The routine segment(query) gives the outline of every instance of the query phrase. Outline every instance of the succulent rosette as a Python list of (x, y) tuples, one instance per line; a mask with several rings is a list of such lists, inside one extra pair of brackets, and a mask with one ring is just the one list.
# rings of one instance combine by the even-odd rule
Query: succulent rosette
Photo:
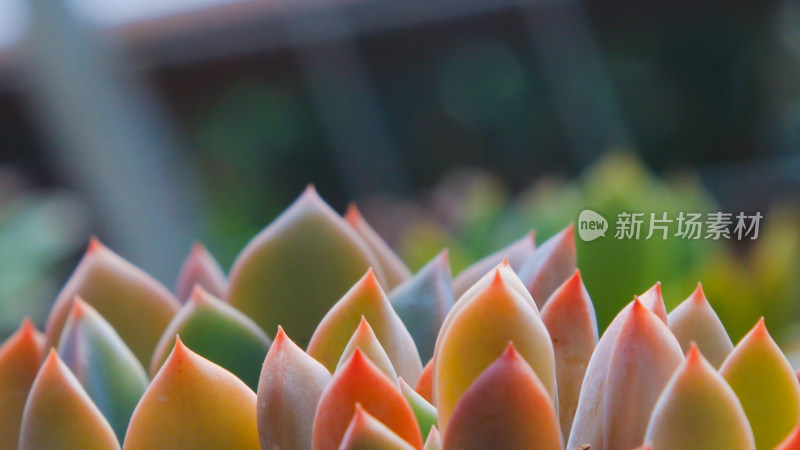
[(796, 373), (761, 319), (735, 347), (700, 286), (668, 314), (660, 283), (630, 300), (604, 331), (599, 330), (593, 300), (580, 274), (572, 225), (536, 243), (532, 231), (453, 276), (446, 250), (413, 274), (353, 205), (342, 217), (311, 188), (244, 247), (227, 276), (204, 246), (196, 244), (187, 256), (173, 292), (93, 238), (84, 256), (54, 302), (43, 334), (28, 319), (0, 347), (0, 449), (283, 449), (296, 450), (515, 449), (624, 450), (635, 449), (800, 449), (800, 384)]

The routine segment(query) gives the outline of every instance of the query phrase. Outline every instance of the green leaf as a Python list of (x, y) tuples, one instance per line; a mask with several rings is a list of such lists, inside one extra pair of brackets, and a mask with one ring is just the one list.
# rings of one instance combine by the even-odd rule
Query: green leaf
[(63, 330), (57, 353), (80, 382), (92, 400), (109, 422), (118, 438), (122, 442), (132, 413), (148, 384), (148, 379), (141, 365), (116, 332), (94, 308), (77, 298)]
[(311, 186), (304, 194), (246, 246), (237, 258), (231, 270), (228, 297), (229, 303), (250, 317), (264, 330), (275, 330), (279, 324), (303, 346), (308, 343), (318, 323), (329, 309), (371, 266), (378, 278), (385, 285), (383, 273), (379, 261), (358, 233), (320, 198)]
[(157, 346), (150, 367), (151, 376), (154, 376), (161, 366), (174, 345), (177, 334), (183, 342), (197, 353), (232, 372), (255, 390), (258, 385), (260, 369), (270, 345), (270, 339), (254, 322), (231, 306), (214, 297), (197, 285), (190, 301), (182, 308), (166, 328)]
[(417, 419), (422, 434), (423, 440), (427, 440), (430, 430), (435, 428), (437, 424), (437, 413), (436, 408), (420, 395), (400, 377), (399, 382), (401, 391), (411, 407)]
[(769, 334), (762, 318), (757, 324), (737, 345), (720, 368), (720, 373), (732, 387), (741, 402), (754, 433), (757, 449), (771, 449), (784, 439), (800, 420), (800, 384), (794, 371), (777, 345)]

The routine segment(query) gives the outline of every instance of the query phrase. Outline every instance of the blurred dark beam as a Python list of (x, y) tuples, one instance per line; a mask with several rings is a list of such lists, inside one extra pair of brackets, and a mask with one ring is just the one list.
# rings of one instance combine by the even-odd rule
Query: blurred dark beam
[(193, 190), (194, 182), (186, 162), (181, 159), (168, 120), (146, 87), (136, 77), (122, 54), (112, 47), (107, 38), (96, 34), (73, 16), (61, 0), (31, 0), (31, 26), (26, 51), (24, 81), (37, 121), (48, 140), (48, 149), (60, 175), (92, 202), (98, 218), (102, 218), (100, 238), (123, 255), (164, 281), (171, 284), (193, 238), (198, 235), (197, 199)]

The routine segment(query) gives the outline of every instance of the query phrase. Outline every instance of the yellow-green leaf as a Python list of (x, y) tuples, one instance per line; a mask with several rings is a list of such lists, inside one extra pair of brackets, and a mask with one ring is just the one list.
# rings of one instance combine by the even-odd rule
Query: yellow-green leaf
[(673, 375), (657, 402), (652, 413), (645, 437), (645, 443), (651, 446), (653, 450), (701, 450), (714, 449), (737, 450), (755, 450), (753, 434), (741, 404), (732, 389), (716, 370), (700, 353), (697, 346), (692, 343), (685, 361)]
[(96, 238), (92, 238), (86, 253), (57, 298), (48, 318), (46, 329), (48, 346), (57, 347), (58, 341), (75, 297), (79, 296), (87, 303), (93, 307), (107, 320), (137, 357), (143, 366), (149, 364), (154, 349), (164, 329), (177, 311), (180, 305), (170, 291), (154, 279), (101, 244)]
[(111, 427), (77, 380), (67, 367), (59, 358), (55, 350), (52, 350), (43, 364), (33, 384), (25, 406), (20, 433), (19, 450), (82, 450), (86, 449), (107, 450), (119, 449), (119, 444)]
[(800, 385), (794, 371), (777, 345), (769, 334), (762, 318), (757, 324), (737, 345), (722, 365), (720, 372), (732, 387), (742, 404), (753, 431), (757, 449), (771, 449), (783, 440), (800, 420)]
[(375, 270), (377, 278), (383, 282), (383, 272), (375, 255), (357, 232), (319, 197), (314, 189), (310, 187), (295, 202), (247, 245), (237, 258), (229, 275), (229, 303), (250, 317), (264, 330), (275, 330), (279, 324), (302, 345), (307, 344), (317, 324), (333, 304), (371, 267)]
[(174, 345), (176, 335), (180, 335), (182, 341), (195, 352), (230, 371), (249, 385), (253, 389), (257, 389), (261, 365), (269, 349), (270, 339), (253, 321), (230, 305), (216, 298), (201, 287), (197, 286), (189, 301), (185, 304), (168, 325), (156, 347), (150, 366), (151, 377), (156, 374)]
[(178, 339), (172, 352), (153, 380), (133, 413), (124, 444), (124, 450), (185, 450), (215, 449), (260, 450), (256, 419), (256, 394), (243, 382), (227, 370), (191, 351)]
[(553, 348), (550, 337), (529, 294), (525, 297), (514, 285), (512, 280), (516, 277), (510, 269), (505, 273), (500, 269), (496, 269), (488, 285), (473, 297), (469, 298), (471, 288), (453, 309), (445, 322), (434, 360), (434, 396), (438, 414), (438, 424), (442, 433), (447, 434), (448, 421), (458, 401), (477, 377), (503, 353), (509, 341), (513, 341), (520, 353), (534, 369), (555, 403), (557, 399), (555, 367)]
[(422, 371), (422, 364), (413, 339), (385, 295), (373, 271), (369, 270), (330, 310), (319, 324), (308, 346), (308, 353), (319, 361), (331, 371), (335, 369), (350, 339), (360, 323), (362, 316), (368, 321), (379, 341), (385, 350), (397, 374), (410, 382), (416, 383)]

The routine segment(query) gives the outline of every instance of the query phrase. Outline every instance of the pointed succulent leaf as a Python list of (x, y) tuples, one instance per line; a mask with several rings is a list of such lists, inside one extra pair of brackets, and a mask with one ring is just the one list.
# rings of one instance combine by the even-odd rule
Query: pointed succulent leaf
[(598, 331), (593, 304), (580, 276), (580, 272), (576, 270), (574, 274), (557, 289), (546, 303), (541, 313), (542, 320), (550, 334), (554, 350), (559, 406), (559, 419), (564, 439), (568, 438), (577, 405), (582, 383), (589, 361), (598, 339)]
[(404, 263), (399, 257), (370, 225), (364, 218), (354, 203), (351, 203), (345, 215), (345, 219), (363, 239), (372, 251), (379, 262), (380, 266), (383, 270), (386, 280), (386, 289), (390, 290), (411, 278), (411, 273)]
[(190, 299), (168, 325), (156, 347), (150, 366), (150, 376), (155, 376), (175, 343), (176, 335), (180, 336), (182, 341), (195, 352), (230, 371), (249, 385), (253, 390), (257, 388), (261, 365), (269, 349), (270, 339), (253, 321), (231, 306), (216, 298), (197, 285)]
[(79, 298), (76, 298), (60, 339), (58, 350), (59, 356), (79, 381), (94, 403), (109, 422), (118, 438), (122, 442), (133, 411), (149, 382), (144, 369), (116, 332), (96, 310)]
[(349, 424), (338, 450), (413, 450), (414, 448), (381, 422), (364, 410), (360, 404), (356, 404), (355, 413)]
[(666, 324), (668, 323), (668, 315), (666, 311), (666, 307), (661, 290), (661, 282), (656, 282), (653, 286), (639, 296), (638, 298), (642, 305), (654, 313)]
[(669, 329), (657, 315), (636, 300), (629, 315), (621, 327), (611, 356), (604, 402), (604, 449), (631, 448), (643, 442), (648, 420), (659, 396), (673, 373), (684, 359), (682, 350)]
[(426, 365), (414, 389), (418, 393), (427, 401), (432, 404), (434, 403), (433, 392), (433, 373), (434, 363), (431, 359)]
[(702, 353), (714, 367), (719, 368), (725, 359), (733, 349), (733, 345), (722, 323), (703, 293), (702, 286), (698, 283), (697, 288), (692, 295), (675, 308), (668, 316), (669, 327), (680, 343), (683, 350), (687, 352), (692, 342), (696, 343)]
[(464, 394), (455, 409), (444, 433), (443, 448), (463, 450), (496, 448), (509, 449), (546, 449), (559, 450), (563, 448), (563, 440), (551, 395), (528, 364), (515, 349), (513, 344), (509, 344), (507, 350), (480, 375)]
[(462, 309), (483, 293), (495, 280), (498, 273), (508, 288), (509, 288), (529, 304), (536, 315), (540, 317), (539, 310), (529, 291), (510, 266), (507, 259), (505, 259), (491, 271), (486, 274), (464, 293), (453, 306), (448, 313), (443, 322), (438, 334), (434, 351), (434, 360), (437, 359), (438, 350), (441, 345), (441, 341), (449, 329), (455, 317), (459, 315)]
[(35, 328), (30, 319), (25, 319), (18, 330), (0, 346), (0, 406), (0, 449), (16, 449), (19, 439), (19, 433), (24, 407), (29, 391), (38, 372), (44, 355), (44, 337)]
[(762, 317), (756, 325), (737, 345), (722, 365), (720, 372), (733, 389), (741, 402), (754, 434), (757, 448), (772, 448), (781, 442), (800, 420), (800, 385), (791, 366), (768, 332)]
[(644, 441), (655, 450), (704, 450), (714, 448), (736, 450), (756, 450), (752, 431), (739, 401), (732, 389), (716, 370), (700, 353), (697, 346), (692, 343), (685, 361), (673, 375), (657, 402), (650, 419)]
[(539, 307), (541, 308), (554, 291), (570, 276), (574, 273), (577, 264), (576, 247), (574, 237), (573, 224), (550, 238), (537, 248), (518, 270), (519, 277), (528, 289)]
[(800, 422), (786, 437), (774, 450), (800, 450)]
[(25, 406), (20, 433), (19, 450), (84, 449), (112, 450), (120, 448), (113, 430), (106, 420), (65, 364), (60, 360), (56, 352), (52, 350), (40, 369), (31, 389)]
[(190, 350), (178, 339), (172, 352), (153, 380), (133, 413), (124, 444), (125, 450), (184, 449), (260, 449), (256, 420), (256, 394), (243, 382), (230, 372)]
[(79, 296), (98, 311), (103, 318), (107, 320), (137, 357), (142, 365), (148, 364), (162, 332), (179, 308), (179, 303), (169, 290), (138, 268), (129, 263), (100, 243), (96, 238), (92, 238), (87, 251), (70, 278), (58, 296), (48, 318), (46, 330), (49, 347), (56, 347), (75, 297)]
[(435, 407), (431, 404), (412, 388), (400, 377), (399, 382), (402, 393), (411, 407), (417, 419), (422, 434), (423, 440), (427, 439), (429, 430), (437, 424), (437, 412)]
[(185, 303), (190, 298), (193, 289), (195, 285), (199, 285), (212, 295), (218, 298), (226, 298), (228, 284), (226, 276), (218, 263), (210, 252), (200, 243), (195, 243), (192, 247), (180, 270), (175, 287), (175, 294), (179, 301)]
[(442, 446), (441, 437), (439, 432), (436, 426), (432, 426), (429, 432), (423, 448), (423, 450), (442, 450)]
[[(603, 429), (604, 419), (603, 406), (611, 357), (621, 328), (633, 309), (634, 301), (632, 301), (621, 310), (605, 330), (590, 358), (581, 387), (578, 404), (570, 433), (567, 448), (571, 449), (585, 445), (591, 445), (594, 450), (603, 449)], [(658, 300), (661, 296), (654, 296), (648, 304), (641, 304), (651, 311), (658, 311), (662, 309)]]
[(518, 240), (476, 262), (462, 271), (453, 281), (453, 289), (457, 298), (464, 294), (467, 290), (486, 274), (507, 258), (510, 266), (515, 270), (519, 270), (521, 266), (533, 253), (535, 249), (535, 232), (531, 231)]
[(323, 392), (316, 410), (312, 439), (312, 450), (336, 449), (343, 438), (351, 418), (355, 412), (356, 403), (360, 403), (367, 411), (415, 448), (421, 449), (423, 444), (420, 430), (413, 412), (395, 383), (385, 376), (358, 348), (350, 358), (335, 374)]
[(437, 335), (448, 312), (455, 302), (455, 298), (451, 281), (451, 273), (447, 251), (445, 250), (419, 270), (411, 279), (394, 289), (389, 295), (389, 300), (408, 329), (414, 339), (423, 360), (429, 360), (433, 355)]
[(359, 234), (309, 187), (295, 202), (247, 245), (237, 258), (230, 272), (228, 299), (229, 303), (250, 317), (264, 330), (274, 330), (280, 324), (303, 346), (307, 344), (317, 324), (329, 309), (369, 267), (374, 267), (378, 280), (384, 280), (379, 261)]
[(368, 321), (379, 341), (385, 350), (397, 374), (415, 384), (422, 371), (422, 364), (413, 339), (385, 295), (373, 271), (369, 270), (366, 275), (353, 286), (331, 309), (320, 322), (308, 346), (308, 353), (319, 361), (331, 371), (335, 369), (350, 339), (360, 323), (362, 316)]
[(553, 401), (557, 403), (556, 380), (553, 347), (550, 337), (532, 301), (527, 300), (506, 280), (498, 269), (489, 285), (473, 298), (467, 300), (452, 319), (437, 348), (434, 371), (434, 395), (438, 412), (438, 426), (446, 435), (449, 418), (461, 397), (477, 377), (503, 353), (509, 341), (513, 341), (520, 353), (528, 362), (539, 377)]
[(278, 332), (263, 364), (257, 394), (259, 438), (263, 449), (305, 450), (311, 448), (311, 441), (316, 408), (323, 390), (330, 380), (331, 376), (328, 370), (289, 339), (280, 326)]
[(367, 320), (362, 316), (361, 321), (346, 347), (337, 365), (337, 369), (343, 365), (347, 361), (357, 348), (361, 350), (386, 376), (395, 381), (397, 380), (397, 375), (387, 354), (375, 335)]

